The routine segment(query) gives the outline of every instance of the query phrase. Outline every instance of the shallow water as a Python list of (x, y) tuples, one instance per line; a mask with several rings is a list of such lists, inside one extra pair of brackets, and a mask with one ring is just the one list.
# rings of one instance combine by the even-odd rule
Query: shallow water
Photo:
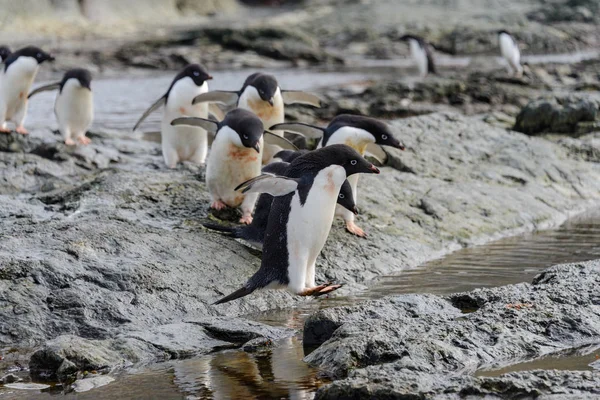
[[(306, 318), (319, 309), (342, 305), (350, 305), (362, 300), (379, 298), (386, 295), (409, 293), (434, 293), (440, 295), (469, 290), (479, 287), (496, 286), (529, 281), (538, 273), (549, 266), (561, 263), (583, 261), (600, 258), (600, 209), (569, 220), (559, 228), (500, 240), (489, 244), (461, 250), (413, 269), (391, 276), (382, 277), (373, 282), (369, 290), (352, 297), (339, 297), (309, 301), (294, 309), (278, 310), (250, 316), (254, 319), (272, 325), (301, 329)], [(318, 371), (306, 365), (301, 359), (312, 349), (304, 349), (299, 335), (279, 342), (270, 350), (251, 354), (236, 349), (193, 359), (163, 363), (143, 370), (124, 373), (113, 384), (76, 396), (82, 399), (142, 398), (181, 399), (243, 399), (247, 398), (310, 399), (317, 388), (327, 382), (319, 378)], [(591, 370), (590, 366), (600, 355), (599, 347), (587, 347), (570, 352), (550, 355), (537, 360), (520, 363), (494, 371), (481, 371), (477, 375), (496, 376), (506, 372), (542, 368), (577, 370)], [(49, 399), (52, 394), (0, 388), (0, 399)], [(60, 393), (61, 388), (53, 388), (53, 394)]]

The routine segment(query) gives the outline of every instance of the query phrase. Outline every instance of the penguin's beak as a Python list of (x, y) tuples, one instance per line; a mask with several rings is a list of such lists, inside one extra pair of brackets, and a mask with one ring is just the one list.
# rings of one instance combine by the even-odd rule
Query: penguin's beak
[(404, 144), (400, 142), (398, 142), (398, 145), (397, 143), (396, 148), (400, 149), (400, 150), (404, 151), (406, 148)]
[(274, 105), (274, 101), (273, 98), (270, 98), (268, 101), (268, 103), (272, 106)]
[(260, 153), (260, 147), (259, 143), (256, 143), (253, 147), (253, 149), (255, 149), (257, 153)]
[(51, 62), (55, 61), (55, 57), (51, 56), (48, 56), (47, 61)]
[(205, 80), (211, 80), (214, 78), (210, 75), (208, 75)]
[(355, 204), (354, 206), (353, 206), (351, 211), (356, 215), (358, 215), (358, 210)]
[(372, 164), (371, 164), (369, 168), (369, 169), (372, 173), (379, 174), (380, 172), (380, 170)]

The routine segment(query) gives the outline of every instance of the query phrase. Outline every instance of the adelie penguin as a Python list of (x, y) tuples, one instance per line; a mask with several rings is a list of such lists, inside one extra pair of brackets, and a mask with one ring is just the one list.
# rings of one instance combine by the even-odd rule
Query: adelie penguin
[(9, 47), (7, 46), (2, 45), (1, 47), (0, 45), (0, 63), (3, 63), (11, 53), (11, 51)]
[(508, 64), (508, 72), (513, 75), (517, 77), (521, 77), (523, 73), (523, 69), (520, 62), (520, 52), (518, 44), (512, 35), (508, 31), (504, 30), (498, 30), (498, 37), (501, 54)]
[(29, 94), (28, 99), (38, 93), (51, 90), (58, 90), (54, 110), (63, 139), (66, 145), (75, 145), (76, 141), (81, 144), (86, 145), (90, 143), (90, 139), (85, 136), (87, 131), (92, 124), (94, 115), (93, 96), (91, 87), (92, 75), (87, 69), (82, 69), (78, 68), (67, 71), (64, 75), (61, 81), (42, 86), (34, 90)]
[[(320, 100), (317, 96), (301, 91), (282, 90), (274, 76), (261, 73), (254, 73), (247, 77), (240, 91), (214, 91), (199, 95), (193, 100), (193, 104), (207, 102), (218, 103), (227, 106), (234, 106), (251, 111), (258, 116), (266, 127), (284, 122), (284, 104), (305, 104), (320, 107)], [(269, 142), (263, 155), (263, 162), (267, 163), (281, 148), (278, 144)], [(275, 133), (283, 138), (283, 132), (276, 132)]]
[[(203, 224), (207, 228), (221, 232), (233, 238), (238, 238), (243, 239), (261, 250), (267, 226), (269, 214), (274, 197), (267, 193), (263, 193), (259, 196), (254, 213), (252, 223), (249, 225), (231, 227), (213, 224)], [(336, 203), (357, 215), (357, 210), (354, 201), (351, 187), (347, 179), (342, 185)], [(288, 162), (272, 162), (262, 168), (262, 174), (271, 174), (285, 176), (290, 163)], [(295, 157), (285, 157), (292, 161)], [(296, 152), (298, 157), (304, 153)], [(285, 150), (286, 153), (293, 151)]]
[(316, 296), (329, 293), (342, 286), (328, 283), (317, 285), (315, 281), (315, 264), (328, 236), (334, 216), (336, 203), (341, 186), (347, 177), (359, 173), (379, 173), (379, 170), (349, 146), (337, 144), (325, 147), (305, 154), (293, 160), (286, 172), (286, 177), (269, 174), (263, 174), (240, 185), (239, 189), (246, 193), (262, 192), (275, 196), (271, 206), (264, 241), (261, 267), (246, 283), (242, 288), (219, 300), (214, 304), (221, 304), (250, 294), (256, 290), (266, 288), (286, 288), (293, 293), (302, 296)]
[(51, 55), (36, 47), (32, 46), (28, 46), (14, 52), (9, 55), (0, 67), (1, 71), (0, 76), (0, 132), (11, 132), (7, 127), (7, 121), (15, 123), (17, 133), (24, 134), (28, 133), (23, 124), (26, 116), (27, 108), (27, 96), (41, 64), (47, 61), (53, 61), (54, 59)]
[(166, 93), (147, 109), (133, 127), (134, 132), (146, 118), (153, 112), (164, 105), (164, 111), (161, 126), (161, 138), (163, 157), (168, 168), (175, 168), (181, 161), (189, 161), (200, 165), (205, 162), (208, 150), (208, 139), (206, 131), (202, 127), (194, 126), (171, 126), (171, 121), (179, 117), (193, 117), (208, 118), (209, 106), (205, 103), (192, 104), (192, 100), (200, 94), (208, 92), (208, 85), (207, 81), (213, 79), (203, 66), (196, 64), (190, 64), (176, 75)]
[[(226, 114), (225, 118), (221, 122), (217, 122), (202, 118), (192, 117), (183, 117), (175, 119), (170, 123), (175, 127), (188, 126), (199, 127), (215, 135), (207, 164), (206, 177), (206, 182), (211, 198), (211, 208), (219, 210), (227, 207), (241, 207), (243, 215), (239, 222), (247, 224), (252, 223), (252, 213), (258, 195), (254, 193), (246, 195), (235, 191), (235, 187), (241, 183), (260, 174), (263, 139), (263, 135), (275, 135), (264, 131), (264, 127), (260, 119), (251, 112), (241, 109), (234, 109)], [(288, 148), (295, 148), (291, 143), (287, 142)], [(276, 137), (283, 143), (285, 138)]]
[(421, 76), (424, 77), (430, 74), (436, 74), (436, 68), (433, 55), (430, 44), (420, 37), (412, 35), (405, 35), (400, 38), (400, 40), (407, 42), (410, 48), (412, 58), (415, 60)]
[[(363, 116), (342, 114), (334, 118), (326, 128), (300, 123), (286, 123), (274, 125), (271, 129), (287, 130), (299, 133), (311, 138), (321, 138), (318, 147), (323, 147), (338, 144), (345, 144), (357, 150), (363, 156), (367, 151), (380, 160), (384, 160), (387, 156), (380, 146), (387, 146), (404, 150), (404, 145), (395, 138), (387, 125), (376, 119)], [(366, 233), (353, 222), (356, 215), (338, 206), (336, 214), (344, 219), (348, 231), (358, 236), (365, 237)], [(357, 189), (358, 175), (354, 175), (348, 179), (353, 189), (354, 200), (357, 201)]]

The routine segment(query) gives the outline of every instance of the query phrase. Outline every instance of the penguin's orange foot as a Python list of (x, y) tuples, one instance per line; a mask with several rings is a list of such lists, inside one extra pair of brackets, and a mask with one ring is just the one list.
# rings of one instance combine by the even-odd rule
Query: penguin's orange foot
[(355, 224), (353, 221), (347, 221), (346, 223), (346, 227), (347, 231), (355, 235), (363, 238), (367, 236), (366, 232)]
[(252, 215), (248, 214), (245, 214), (240, 218), (239, 222), (243, 224), (247, 224), (248, 225), (252, 223), (253, 219)]
[(5, 133), (10, 133), (11, 131), (11, 130), (5, 127), (0, 127), (0, 132)]
[(69, 139), (65, 139), (64, 143), (69, 146), (74, 146), (76, 143), (72, 139), (68, 138)]
[(329, 282), (312, 288), (307, 288), (298, 295), (303, 296), (319, 296), (327, 294), (332, 292), (342, 287), (344, 285), (335, 284), (337, 285), (333, 285)]
[(223, 202), (219, 200), (215, 201), (213, 201), (210, 206), (210, 208), (217, 210), (221, 210), (227, 207), (227, 205)]
[(26, 135), (30, 133), (22, 126), (18, 126), (16, 129), (16, 132), (20, 134)]
[(87, 145), (91, 143), (91, 139), (85, 136), (79, 136), (77, 139), (78, 142), (83, 145)]

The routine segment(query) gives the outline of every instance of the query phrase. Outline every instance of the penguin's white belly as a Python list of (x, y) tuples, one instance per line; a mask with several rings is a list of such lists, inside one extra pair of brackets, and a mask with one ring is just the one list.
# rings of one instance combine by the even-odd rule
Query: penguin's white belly
[(0, 95), (3, 99), (6, 109), (6, 119), (11, 120), (22, 108), (26, 106), (28, 93), (33, 80), (33, 76), (26, 80), (16, 79), (11, 79), (5, 76), (3, 79), (2, 88), (2, 92)]
[(420, 75), (423, 76), (427, 75), (428, 71), (428, 63), (426, 51), (422, 48), (416, 40), (411, 40), (410, 42), (411, 54), (416, 63), (419, 70)]
[[(213, 199), (222, 201), (230, 207), (236, 207), (240, 206), (245, 197), (243, 193), (233, 190), (240, 184), (261, 174), (262, 155), (258, 153), (253, 148), (239, 147), (235, 145), (224, 137), (218, 137), (224, 134), (220, 132), (213, 143), (207, 164), (206, 179), (208, 187)], [(262, 139), (260, 143), (262, 149)]]
[(65, 87), (62, 92), (57, 97), (55, 105), (55, 112), (59, 126), (67, 128), (71, 132), (75, 134), (82, 134), (86, 132), (91, 125), (93, 118), (93, 96), (90, 90), (83, 88), (72, 89), (70, 90)]
[[(292, 197), (287, 227), (287, 234), (290, 266), (295, 266), (300, 258), (308, 263), (315, 259), (320, 253), (328, 237), (334, 217), (336, 203), (340, 188), (346, 178), (345, 170), (340, 166), (334, 165), (324, 169), (317, 174), (303, 206), (301, 202), (298, 192)], [(304, 281), (304, 271), (297, 271), (299, 280)], [(292, 275), (296, 271), (290, 271)]]

